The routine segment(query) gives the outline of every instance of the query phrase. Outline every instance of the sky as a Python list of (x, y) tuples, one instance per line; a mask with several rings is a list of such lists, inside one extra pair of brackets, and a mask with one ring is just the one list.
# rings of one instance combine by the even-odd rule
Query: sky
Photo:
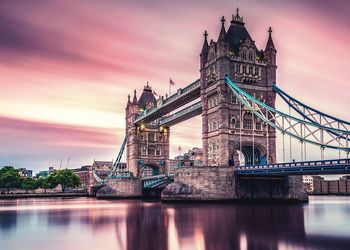
[[(219, 33), (221, 15), (229, 21), (238, 6), (250, 34), (259, 48), (264, 48), (268, 37), (267, 28), (272, 25), (274, 42), (277, 49), (277, 83), (280, 87), (308, 104), (345, 120), (350, 120), (349, 106), (350, 74), (349, 66), (350, 22), (350, 3), (345, 0), (332, 1), (322, 0), (301, 0), (291, 1), (269, 0), (236, 1), (230, 0), (190, 0), (168, 1), (161, 0), (101, 1), (33, 1), (2, 0), (0, 4), (0, 165), (10, 165), (29, 168), (35, 171), (46, 169), (50, 166), (58, 167), (63, 158), (63, 165), (72, 168), (90, 164), (95, 160), (110, 160), (115, 159), (124, 136), (126, 96), (137, 89), (138, 97), (147, 81), (156, 92), (164, 95), (167, 91), (170, 76), (176, 84), (175, 88), (183, 87), (199, 78), (199, 55), (203, 41), (203, 32), (207, 29), (210, 39), (216, 40)], [(179, 146), (185, 151), (194, 146), (201, 146), (201, 123), (200, 116), (171, 128), (171, 157), (177, 155)]]

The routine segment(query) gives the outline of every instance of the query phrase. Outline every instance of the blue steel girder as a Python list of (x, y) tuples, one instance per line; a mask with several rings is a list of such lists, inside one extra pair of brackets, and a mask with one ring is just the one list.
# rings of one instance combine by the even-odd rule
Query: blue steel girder
[(201, 101), (199, 101), (179, 111), (164, 118), (160, 119), (159, 124), (159, 126), (172, 126), (183, 121), (191, 118), (201, 114), (202, 112), (202, 105)]
[(281, 176), (290, 175), (314, 175), (337, 174), (350, 174), (350, 159), (336, 159), (334, 160), (324, 160), (312, 161), (298, 162), (284, 163), (272, 164), (261, 166), (242, 166), (235, 168), (235, 174), (240, 175), (249, 175), (260, 176), (264, 175), (268, 176), (273, 175), (283, 175)]
[(322, 112), (318, 110), (307, 105), (293, 97), (281, 89), (274, 83), (273, 89), (288, 105), (288, 106), (294, 110), (305, 119), (318, 124), (335, 129), (341, 129), (350, 132), (350, 123), (343, 120)]
[(162, 104), (151, 109), (147, 109), (135, 119), (134, 123), (135, 125), (141, 123), (141, 122), (146, 123), (153, 121), (182, 106), (200, 97), (200, 80), (196, 80), (196, 81), (183, 88), (178, 89), (176, 93), (164, 100)]
[(244, 108), (260, 119), (264, 123), (274, 128), (282, 133), (297, 139), (302, 143), (307, 143), (319, 146), (321, 149), (327, 148), (345, 151), (348, 154), (350, 150), (349, 146), (350, 134), (348, 131), (340, 129), (328, 127), (323, 125), (289, 115), (282, 112), (259, 101), (244, 91), (236, 84), (226, 77), (226, 82)]
[(173, 174), (169, 174), (167, 175), (161, 174), (163, 175), (151, 176), (142, 178), (143, 188), (152, 188), (161, 186), (167, 183), (170, 183), (173, 179), (174, 178)]

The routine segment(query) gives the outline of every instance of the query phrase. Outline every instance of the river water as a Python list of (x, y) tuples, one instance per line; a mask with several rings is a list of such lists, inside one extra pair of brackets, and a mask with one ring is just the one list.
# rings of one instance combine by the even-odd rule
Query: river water
[(110, 250), (127, 249), (131, 250), (184, 249), (205, 249), (209, 250), (232, 249), (350, 249), (350, 197), (317, 196), (310, 198), (309, 204), (253, 204), (165, 204), (158, 202), (147, 202), (136, 200), (98, 200), (91, 198), (68, 198), (0, 200), (0, 250), (54, 250), (58, 249), (71, 250)]

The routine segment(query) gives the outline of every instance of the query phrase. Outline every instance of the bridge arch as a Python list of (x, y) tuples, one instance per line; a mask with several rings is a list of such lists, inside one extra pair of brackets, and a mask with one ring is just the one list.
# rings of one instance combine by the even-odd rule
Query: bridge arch
[(236, 142), (231, 142), (230, 145), (230, 154), (229, 165), (234, 166), (247, 165), (245, 166), (254, 165), (263, 165), (267, 163), (267, 151), (265, 147), (261, 144), (257, 142), (252, 143), (254, 142), (248, 141), (243, 141), (241, 144)]
[(141, 171), (141, 175), (142, 177), (146, 177), (158, 175), (160, 174), (160, 167), (154, 164), (144, 164), (143, 166), (142, 164)]

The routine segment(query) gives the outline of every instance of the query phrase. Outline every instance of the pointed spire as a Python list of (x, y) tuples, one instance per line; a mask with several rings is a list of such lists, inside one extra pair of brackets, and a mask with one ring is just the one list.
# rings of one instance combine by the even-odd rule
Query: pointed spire
[(206, 30), (204, 33), (204, 41), (201, 52), (200, 56), (202, 56), (207, 55), (208, 51), (208, 46), (209, 48), (207, 38), (208, 34)]
[(273, 50), (276, 51), (276, 49), (273, 42), (272, 35), (272, 29), (270, 26), (268, 32), (269, 33), (269, 37), (265, 48), (265, 51), (269, 50)]
[(136, 90), (135, 88), (134, 93), (133, 102), (131, 103), (136, 104), (137, 104), (138, 100), (137, 102)]
[(221, 26), (220, 34), (219, 35), (218, 42), (225, 41), (226, 41), (226, 37), (225, 22), (225, 18), (226, 17), (222, 16), (221, 21), (222, 25)]
[(129, 107), (131, 105), (130, 94), (128, 94), (128, 98), (127, 107)]

